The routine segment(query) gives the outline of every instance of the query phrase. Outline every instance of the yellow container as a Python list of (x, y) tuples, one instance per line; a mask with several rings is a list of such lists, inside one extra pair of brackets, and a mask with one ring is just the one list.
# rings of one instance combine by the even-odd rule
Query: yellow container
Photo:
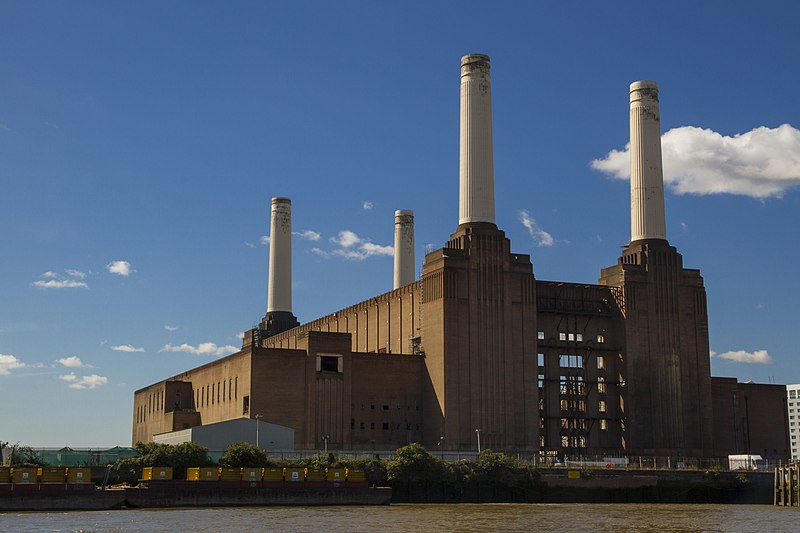
[(325, 470), (311, 470), (307, 469), (306, 474), (306, 482), (325, 482)]
[(11, 469), (10, 467), (6, 467), (0, 466), (0, 483), (10, 483), (11, 481)]
[[(261, 482), (263, 474), (262, 472), (263, 468), (242, 468), (242, 481), (249, 482)], [(281, 470), (280, 478), (282, 481), (282, 468)]]
[[(304, 482), (305, 478), (305, 468), (285, 468), (285, 479), (286, 483)], [(265, 481), (266, 479), (266, 471), (265, 473)]]
[(580, 471), (568, 471), (567, 473), (567, 477), (570, 479), (580, 479), (581, 475), (580, 476)]
[(172, 480), (173, 476), (172, 467), (144, 467), (142, 480)]
[(347, 469), (347, 481), (366, 481), (365, 471), (361, 470), (351, 470)]
[(66, 483), (66, 467), (41, 467), (38, 472), (41, 483)]
[(38, 469), (34, 467), (14, 467), (12, 470), (12, 482), (21, 484), (24, 483), (38, 483)]
[(241, 481), (242, 475), (241, 468), (235, 468), (225, 467), (221, 468), (221, 472), (220, 479), (223, 481)]
[(69, 467), (67, 470), (67, 483), (91, 483), (91, 468), (83, 467)]
[(326, 472), (326, 480), (329, 482), (344, 482), (346, 475), (346, 470), (342, 468), (333, 469), (335, 468), (329, 468)]
[(194, 467), (187, 469), (187, 480), (192, 481), (215, 481), (219, 480), (219, 468), (215, 467)]

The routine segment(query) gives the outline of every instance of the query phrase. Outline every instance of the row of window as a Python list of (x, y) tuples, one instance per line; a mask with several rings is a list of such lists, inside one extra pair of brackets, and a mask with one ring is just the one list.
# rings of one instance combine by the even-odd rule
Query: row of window
[(238, 375), (237, 377), (219, 381), (193, 390), (193, 394), (195, 397), (195, 407), (198, 408), (234, 400), (238, 400)]
[[(562, 368), (583, 368), (584, 364), (584, 359), (582, 355), (561, 354), (559, 357), (559, 366)], [(596, 359), (598, 369), (605, 369), (605, 356), (597, 356)], [(545, 353), (538, 353), (538, 367), (545, 367)]]
[[(381, 426), (382, 430), (389, 431), (391, 424), (388, 422), (382, 422)], [(369, 422), (369, 430), (376, 430), (376, 422)], [(362, 421), (359, 424), (359, 430), (366, 430), (366, 423)], [(412, 429), (412, 425), (409, 423), (405, 423), (405, 430), (409, 431)], [(355, 419), (351, 419), (351, 429), (355, 429)], [(397, 430), (401, 430), (402, 426), (401, 424), (397, 423), (394, 429)], [(421, 426), (418, 422), (415, 429), (419, 431)]]
[[(583, 333), (567, 332), (559, 332), (559, 341), (578, 342), (583, 342), (584, 338)], [(605, 343), (604, 335), (598, 334), (596, 338), (597, 343)], [(538, 340), (545, 340), (545, 332), (539, 330), (537, 336)]]

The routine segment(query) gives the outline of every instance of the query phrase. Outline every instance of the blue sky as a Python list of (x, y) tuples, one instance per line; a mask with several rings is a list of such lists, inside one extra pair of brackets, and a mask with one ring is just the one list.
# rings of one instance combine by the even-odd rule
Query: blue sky
[(294, 203), (294, 313), (304, 322), (391, 289), (393, 211), (415, 209), (418, 269), (427, 246), (438, 249), (457, 225), (459, 60), (466, 53), (489, 53), (492, 65), (497, 223), (511, 239), (514, 252), (531, 254), (537, 279), (595, 283), (602, 267), (613, 265), (629, 236), (629, 192), (623, 154), (628, 138), (628, 84), (644, 78), (660, 82), (668, 238), (683, 255), (685, 267), (700, 268), (708, 291), (713, 374), (757, 381), (800, 382), (800, 363), (793, 335), (798, 329), (798, 216), (800, 205), (800, 107), (797, 103), (798, 9), (793, 2), (669, 2), (654, 8), (640, 2), (456, 2), (29, 2), (0, 0), (0, 406), (0, 440), (43, 446), (109, 446), (130, 443), (133, 390), (235, 350), (241, 332), (258, 323), (266, 307), (269, 199), (289, 195)]

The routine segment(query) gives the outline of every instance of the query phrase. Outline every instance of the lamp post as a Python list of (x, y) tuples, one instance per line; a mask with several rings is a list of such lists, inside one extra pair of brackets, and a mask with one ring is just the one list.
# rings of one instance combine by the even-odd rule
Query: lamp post
[(254, 417), (256, 421), (256, 445), (259, 449), (260, 447), (259, 434), (259, 419), (262, 418), (262, 415), (258, 414), (257, 413)]
[(481, 430), (476, 428), (475, 430), (477, 437), (477, 451), (479, 455), (481, 452), (480, 432), (480, 431)]
[(330, 437), (329, 435), (325, 435), (321, 438), (324, 440), (324, 452), (326, 456), (328, 452), (328, 440)]
[(443, 454), (444, 450), (443, 449), (443, 445), (444, 437), (442, 436), (440, 436), (440, 438), (437, 444), (440, 448), (440, 456), (443, 461)]

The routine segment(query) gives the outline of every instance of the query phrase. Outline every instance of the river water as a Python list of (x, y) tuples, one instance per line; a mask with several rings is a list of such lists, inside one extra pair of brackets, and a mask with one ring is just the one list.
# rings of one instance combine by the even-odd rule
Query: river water
[(800, 509), (772, 507), (767, 505), (614, 504), (469, 504), (432, 505), (407, 504), (376, 507), (274, 507), (207, 509), (131, 510), (58, 513), (0, 513), (0, 531), (7, 532), (224, 532), (228, 531), (245, 532), (279, 531), (298, 532), (368, 532), (381, 531), (404, 532), (428, 532), (447, 531), (488, 533), (501, 531), (518, 532), (540, 531), (545, 532), (706, 532), (710, 531), (747, 532), (796, 531), (800, 529)]

